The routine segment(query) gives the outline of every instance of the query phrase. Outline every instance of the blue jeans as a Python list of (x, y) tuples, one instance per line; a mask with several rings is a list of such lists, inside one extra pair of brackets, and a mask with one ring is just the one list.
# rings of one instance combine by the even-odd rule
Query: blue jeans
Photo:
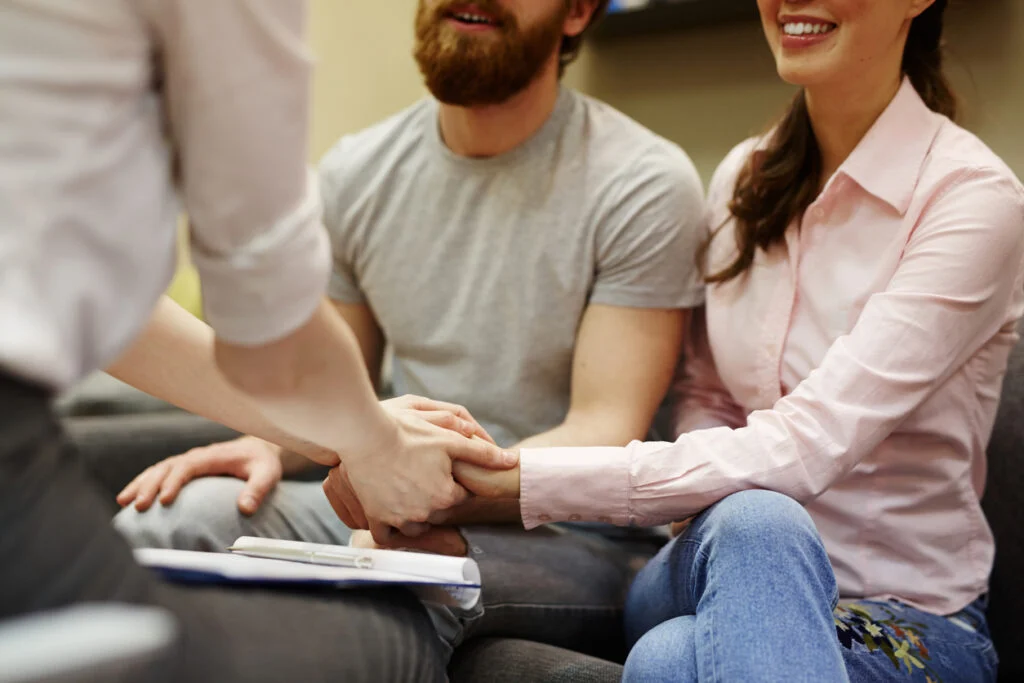
[(823, 545), (809, 514), (793, 499), (768, 491), (751, 491), (730, 496), (698, 516), (684, 534), (670, 542), (641, 572), (631, 588), (626, 607), (626, 629), (631, 649), (623, 679), (626, 683), (672, 681), (714, 681), (807, 683), (903, 681), (945, 683), (983, 683), (995, 681), (997, 660), (987, 629), (982, 600), (951, 617), (936, 616), (895, 602), (839, 601), (835, 578)]

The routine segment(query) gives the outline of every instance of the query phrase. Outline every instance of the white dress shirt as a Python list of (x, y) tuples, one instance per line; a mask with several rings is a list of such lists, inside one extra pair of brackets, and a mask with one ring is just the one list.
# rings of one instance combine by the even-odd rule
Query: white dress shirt
[(175, 271), (175, 223), (182, 207), (190, 217), (194, 260), (202, 278), (206, 316), (220, 338), (240, 344), (260, 344), (285, 336), (309, 319), (324, 293), (330, 266), (329, 245), (320, 221), (319, 202), (306, 165), (311, 63), (304, 44), (306, 2), (270, 0), (0, 0), (0, 369), (58, 389), (111, 362), (139, 331)]

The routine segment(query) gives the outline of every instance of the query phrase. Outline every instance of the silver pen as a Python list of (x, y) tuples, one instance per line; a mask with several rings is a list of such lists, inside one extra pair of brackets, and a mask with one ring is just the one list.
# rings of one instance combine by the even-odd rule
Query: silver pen
[(372, 569), (374, 565), (373, 557), (365, 554), (351, 555), (340, 554), (322, 551), (314, 551), (286, 548), (276, 548), (272, 550), (249, 549), (244, 547), (231, 546), (226, 549), (238, 554), (265, 559), (273, 559), (295, 561), (319, 565), (364, 569)]

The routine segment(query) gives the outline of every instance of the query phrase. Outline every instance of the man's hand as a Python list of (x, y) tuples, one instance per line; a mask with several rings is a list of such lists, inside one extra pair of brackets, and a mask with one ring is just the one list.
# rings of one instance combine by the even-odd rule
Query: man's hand
[(254, 437), (244, 436), (234, 440), (193, 449), (181, 455), (173, 456), (145, 470), (118, 494), (117, 501), (122, 507), (134, 502), (137, 510), (146, 511), (157, 498), (162, 505), (170, 505), (185, 484), (198, 477), (224, 475), (236, 477), (247, 482), (238, 499), (239, 510), (247, 516), (255, 513), (266, 496), (282, 478), (282, 468), (278, 446)]
[[(464, 501), (470, 495), (452, 479), (452, 461), (471, 462), (483, 468), (507, 468), (517, 465), (519, 455), (504, 451), (482, 437), (487, 435), (463, 408), (418, 397), (404, 397), (384, 404), (395, 428), (390, 436), (364, 455), (348, 454), (344, 459), (344, 467), (334, 470), (324, 483), (325, 494), (340, 518), (358, 529), (364, 519), (378, 542), (387, 543), (394, 527), (410, 535), (426, 532), (425, 523), (433, 511), (447, 509)], [(361, 516), (354, 506), (363, 508)]]
[(408, 550), (415, 550), (445, 555), (463, 557), (468, 554), (468, 545), (461, 533), (456, 527), (445, 526), (433, 527), (425, 533), (414, 538), (403, 536), (396, 536), (387, 543), (381, 544), (376, 542), (369, 531), (354, 530), (350, 545), (354, 547), (373, 549)]

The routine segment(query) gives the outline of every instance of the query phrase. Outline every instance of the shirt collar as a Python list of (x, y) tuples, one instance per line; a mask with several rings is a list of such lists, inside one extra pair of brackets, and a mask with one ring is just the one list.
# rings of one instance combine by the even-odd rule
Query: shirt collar
[(869, 193), (889, 204), (902, 215), (908, 210), (926, 158), (944, 119), (928, 108), (908, 78), (905, 78), (896, 96), (837, 172), (851, 179)]

